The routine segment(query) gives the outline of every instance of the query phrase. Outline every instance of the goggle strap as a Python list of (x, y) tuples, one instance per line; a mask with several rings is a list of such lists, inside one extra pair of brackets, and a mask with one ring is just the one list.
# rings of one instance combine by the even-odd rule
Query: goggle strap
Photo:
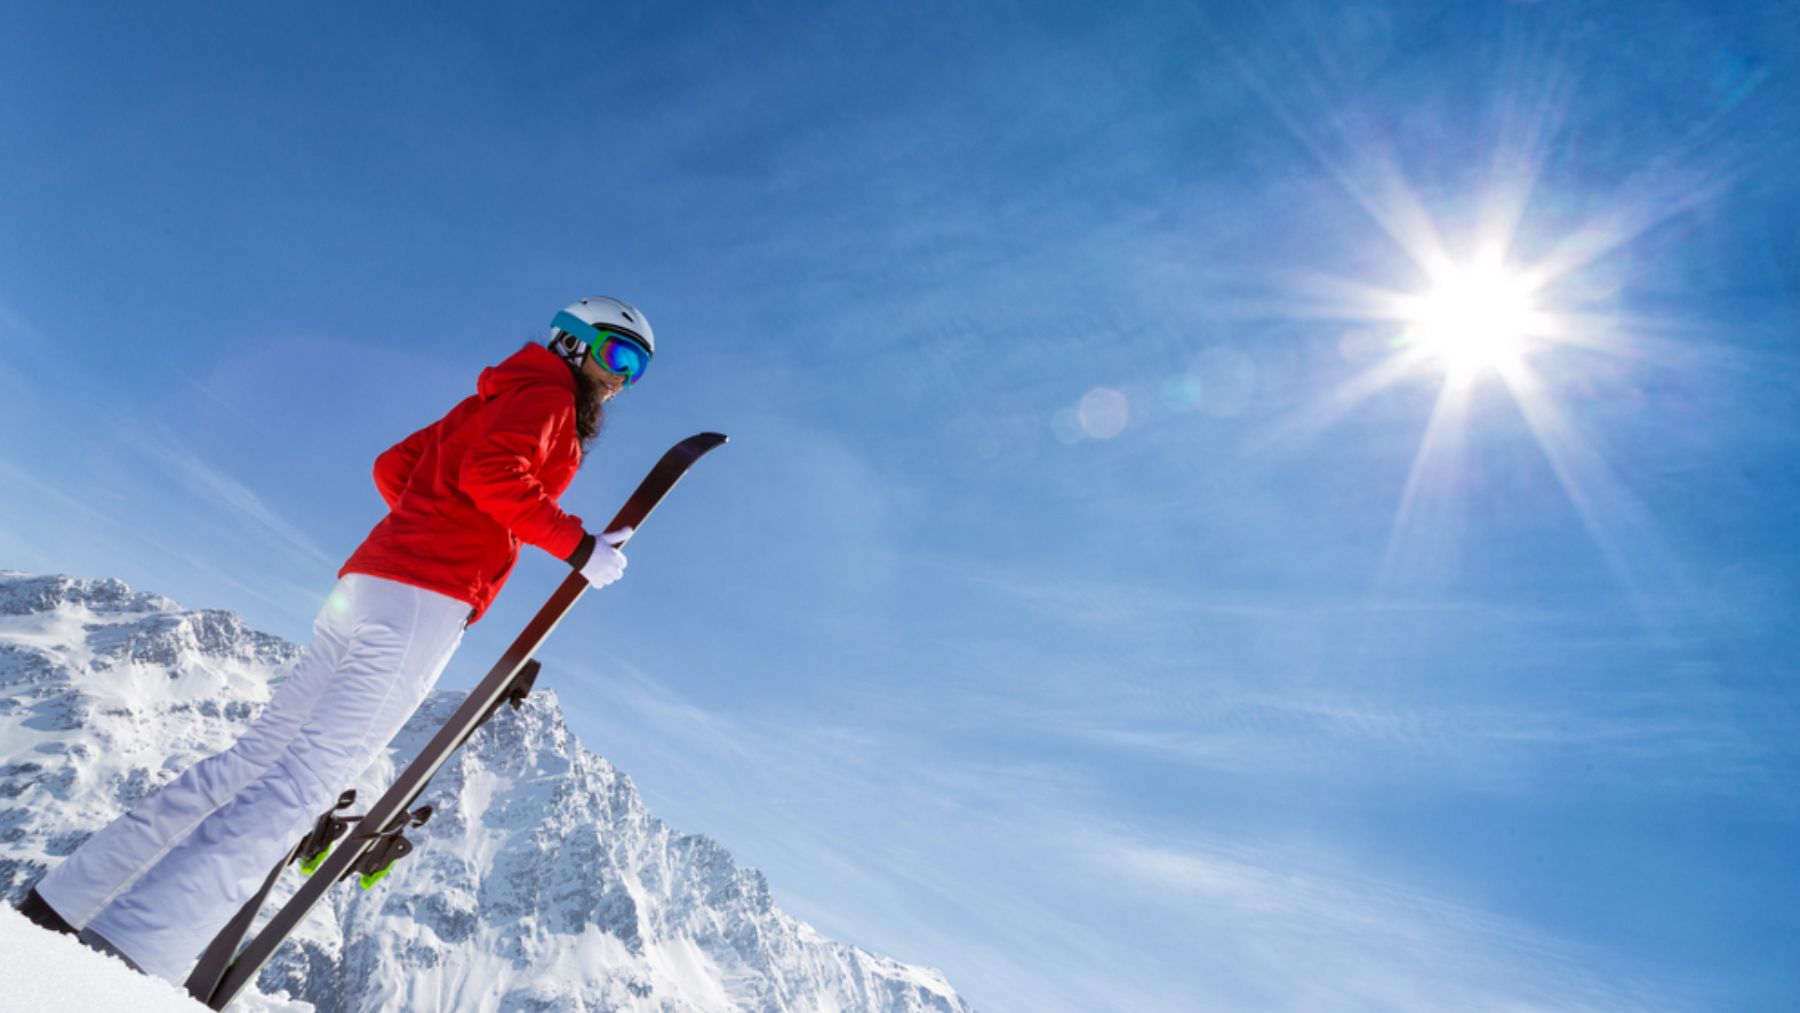
[(560, 311), (552, 321), (552, 326), (580, 339), (586, 344), (593, 345), (606, 336), (615, 336), (631, 342), (642, 350), (647, 358), (651, 354), (644, 342), (627, 331), (614, 328), (600, 328), (579, 319), (566, 311)]
[(600, 337), (600, 330), (594, 326), (576, 317), (565, 310), (558, 312), (552, 322), (552, 326), (582, 340), (584, 344), (591, 344)]

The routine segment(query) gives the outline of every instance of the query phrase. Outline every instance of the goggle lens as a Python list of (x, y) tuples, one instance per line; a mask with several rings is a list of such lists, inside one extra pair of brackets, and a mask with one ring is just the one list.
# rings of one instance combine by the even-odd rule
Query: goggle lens
[(632, 385), (643, 375), (649, 363), (650, 356), (640, 343), (629, 337), (611, 332), (601, 331), (602, 336), (595, 357), (605, 369), (614, 374), (624, 377), (626, 385)]

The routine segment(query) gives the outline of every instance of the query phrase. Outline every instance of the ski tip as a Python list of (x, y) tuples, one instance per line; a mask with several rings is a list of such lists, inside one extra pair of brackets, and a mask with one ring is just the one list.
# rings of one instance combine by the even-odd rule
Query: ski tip
[(683, 439), (664, 455), (664, 462), (674, 459), (683, 459), (691, 463), (729, 441), (729, 437), (724, 434), (715, 432), (703, 432)]

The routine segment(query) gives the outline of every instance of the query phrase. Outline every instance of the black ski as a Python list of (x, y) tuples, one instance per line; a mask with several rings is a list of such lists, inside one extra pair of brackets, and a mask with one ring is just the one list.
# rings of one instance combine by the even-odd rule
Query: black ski
[[(383, 829), (398, 827), (437, 770), (518, 686), (517, 679), (535, 652), (590, 585), (578, 572), (569, 574), (501, 658), (391, 786), (360, 818), (360, 828), (332, 851), (306, 881), (211, 984), (198, 967), (188, 981), (189, 992), (215, 1010), (223, 1010), (261, 971), (268, 960), (335, 882), (347, 875), (371, 847), (381, 844)], [(703, 433), (685, 439), (664, 455), (603, 531), (612, 531), (628, 526), (636, 530), (696, 460), (727, 441), (723, 434)], [(255, 910), (241, 911), (206, 951), (212, 958), (231, 951), (255, 917)], [(271, 885), (285, 863), (270, 874)], [(237, 933), (227, 942), (226, 933)]]
[[(358, 816), (343, 817), (338, 814), (355, 802), (355, 793), (352, 789), (342, 793), (337, 803), (318, 818), (312, 831), (285, 854), (273, 867), (260, 888), (217, 935), (202, 954), (184, 985), (190, 995), (203, 1000), (211, 995), (226, 971), (283, 871), (296, 862), (310, 862), (329, 848), (331, 844)], [(304, 863), (301, 868), (311, 870)]]

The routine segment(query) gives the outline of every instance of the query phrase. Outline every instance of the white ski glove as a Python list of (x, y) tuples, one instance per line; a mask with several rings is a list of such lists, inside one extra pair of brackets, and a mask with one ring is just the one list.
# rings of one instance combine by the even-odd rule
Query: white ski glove
[(622, 576), (627, 564), (626, 556), (618, 548), (632, 535), (633, 528), (625, 527), (597, 537), (589, 534), (568, 561), (579, 570), (593, 588), (600, 588), (615, 582)]

